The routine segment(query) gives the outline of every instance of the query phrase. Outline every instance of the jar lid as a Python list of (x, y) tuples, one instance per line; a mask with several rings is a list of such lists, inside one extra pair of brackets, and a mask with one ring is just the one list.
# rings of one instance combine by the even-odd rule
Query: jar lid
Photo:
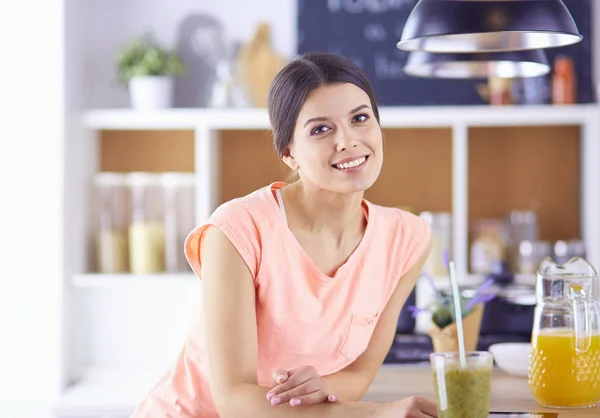
[(195, 173), (183, 172), (165, 172), (160, 175), (160, 179), (161, 183), (164, 187), (194, 187), (196, 183), (196, 178)]
[(509, 220), (512, 224), (529, 224), (537, 222), (537, 215), (535, 211), (522, 210), (524, 211), (515, 210), (510, 212), (508, 216)]
[(155, 173), (143, 172), (132, 172), (127, 175), (127, 183), (132, 187), (145, 187), (160, 186), (160, 178), (159, 174)]
[(127, 186), (127, 179), (126, 174), (122, 173), (112, 172), (99, 172), (93, 175), (93, 181), (94, 185), (104, 187), (109, 186), (118, 187)]

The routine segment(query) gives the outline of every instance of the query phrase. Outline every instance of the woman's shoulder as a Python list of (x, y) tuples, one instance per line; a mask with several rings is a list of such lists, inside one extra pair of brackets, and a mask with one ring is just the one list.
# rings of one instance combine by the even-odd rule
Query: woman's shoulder
[(394, 232), (400, 230), (405, 232), (412, 231), (419, 233), (427, 233), (429, 229), (429, 224), (423, 219), (417, 215), (409, 211), (395, 207), (390, 207), (378, 205), (369, 202), (369, 207), (379, 221), (378, 223), (380, 227)]
[(270, 214), (276, 214), (271, 207), (274, 203), (268, 199), (273, 199), (271, 184), (255, 191), (245, 196), (232, 199), (221, 204), (217, 207), (207, 221), (193, 229), (185, 240), (185, 254), (195, 273), (200, 277), (201, 264), (200, 257), (200, 249), (206, 232), (211, 225), (217, 227), (224, 233), (234, 246), (255, 278), (260, 260), (262, 244), (265, 233), (269, 228), (273, 218)]
[(229, 200), (220, 204), (214, 211), (209, 219), (209, 222), (216, 221), (228, 222), (230, 223), (245, 222), (250, 218), (254, 219), (256, 218), (260, 219), (270, 211), (274, 202), (272, 190), (273, 184), (271, 184), (254, 191), (246, 195)]
[(396, 260), (401, 266), (401, 271), (405, 272), (410, 270), (420, 257), (427, 249), (430, 243), (432, 236), (430, 225), (423, 219), (416, 215), (406, 210), (392, 207), (387, 207), (371, 204), (371, 209), (374, 214), (374, 219), (377, 231), (376, 232), (377, 239), (380, 245), (384, 245), (390, 258)]

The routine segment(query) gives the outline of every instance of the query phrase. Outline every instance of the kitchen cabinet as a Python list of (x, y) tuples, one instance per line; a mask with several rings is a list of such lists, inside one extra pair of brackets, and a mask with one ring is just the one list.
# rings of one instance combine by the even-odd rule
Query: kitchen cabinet
[[(385, 162), (379, 181), (365, 195), (372, 202), (389, 206), (408, 207), (415, 211), (447, 211), (452, 213), (454, 257), (461, 282), (478, 279), (468, 275), (469, 223), (471, 219), (498, 216), (513, 208), (536, 206), (542, 215), (541, 233), (551, 239), (577, 234), (585, 241), (589, 260), (600, 267), (600, 187), (596, 181), (600, 176), (600, 105), (575, 105), (571, 106), (480, 106), (431, 108), (425, 107), (381, 108), (381, 121), (385, 138)], [(91, 177), (97, 171), (179, 171), (194, 172), (196, 177), (196, 223), (204, 222), (220, 203), (253, 191), (273, 181), (286, 179), (289, 171), (274, 152), (266, 109), (174, 109), (150, 112), (137, 112), (127, 108), (86, 111), (80, 118), (84, 134), (77, 143), (78, 160), (69, 167), (74, 179), (69, 183), (70, 209), (82, 218), (67, 225), (68, 246), (85, 249), (92, 233)], [(192, 274), (102, 275), (93, 273), (93, 260), (87, 251), (80, 251), (68, 261), (68, 295), (65, 299), (66, 358), (63, 367), (67, 383), (56, 406), (76, 405), (81, 410), (81, 394), (87, 389), (113, 385), (124, 371), (140, 382), (135, 387), (149, 387), (148, 375), (159, 377), (171, 364), (183, 342), (189, 315), (198, 315), (201, 284)]]

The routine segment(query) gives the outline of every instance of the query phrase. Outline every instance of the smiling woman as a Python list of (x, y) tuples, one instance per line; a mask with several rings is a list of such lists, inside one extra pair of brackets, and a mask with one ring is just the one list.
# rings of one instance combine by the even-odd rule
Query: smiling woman
[(221, 205), (206, 223), (193, 230), (186, 241), (185, 254), (196, 275), (204, 281), (204, 316), (196, 320), (173, 368), (157, 383), (132, 417), (238, 417), (243, 416), (278, 417), (437, 417), (436, 404), (416, 396), (387, 404), (359, 402), (371, 384), (393, 341), (399, 312), (413, 288), (430, 249), (430, 231), (425, 222), (408, 212), (376, 205), (364, 199), (364, 192), (377, 181), (383, 165), (383, 141), (378, 110), (371, 86), (358, 67), (346, 58), (329, 54), (314, 53), (297, 57), (276, 76), (270, 89), (268, 104), (276, 149), (284, 162), (299, 175), (294, 183), (275, 183)]

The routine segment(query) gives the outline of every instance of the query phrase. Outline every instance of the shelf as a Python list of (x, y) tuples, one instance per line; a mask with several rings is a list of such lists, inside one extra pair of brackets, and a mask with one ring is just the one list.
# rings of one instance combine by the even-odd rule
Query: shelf
[(118, 418), (124, 418), (129, 417), (137, 406), (144, 398), (152, 387), (162, 375), (159, 373), (124, 372), (118, 371), (111, 371), (89, 372), (81, 380), (67, 388), (51, 408), (53, 415), (63, 418), (99, 418), (103, 417)]
[(199, 281), (194, 274), (190, 273), (175, 273), (153, 274), (142, 275), (128, 274), (105, 274), (93, 273), (79, 274), (74, 276), (71, 283), (74, 287), (83, 288), (97, 287), (132, 286), (136, 286), (149, 284), (170, 285), (193, 285)]
[[(566, 106), (549, 105), (513, 106), (465, 106), (419, 107), (381, 107), (380, 114), (382, 127), (387, 128), (410, 127), (448, 127), (463, 123), (472, 126), (508, 126), (580, 124), (588, 118), (597, 116), (600, 107), (596, 104), (578, 104)], [(270, 126), (266, 109), (253, 108), (241, 109), (171, 109), (156, 111), (138, 111), (127, 108), (120, 109), (100, 109), (87, 111), (83, 115), (83, 123), (86, 128), (100, 130), (188, 129), (205, 128), (219, 130), (235, 129), (250, 130), (267, 130)]]
[[(467, 278), (459, 281), (459, 285), (471, 287), (483, 284), (485, 277), (484, 275), (476, 274), (467, 274)], [(536, 281), (536, 274), (515, 274), (514, 277), (513, 284), (522, 285), (534, 286)], [(448, 276), (434, 276), (434, 284), (440, 289), (450, 289), (450, 280)], [(428, 286), (427, 280), (423, 277), (421, 277), (418, 283)]]
[(132, 109), (124, 108), (122, 109), (114, 109), (92, 110), (84, 113), (83, 121), (86, 128), (110, 130), (143, 129), (194, 129), (199, 126), (206, 126), (216, 129), (266, 129), (270, 126), (266, 109), (169, 109), (157, 111), (137, 111)]

